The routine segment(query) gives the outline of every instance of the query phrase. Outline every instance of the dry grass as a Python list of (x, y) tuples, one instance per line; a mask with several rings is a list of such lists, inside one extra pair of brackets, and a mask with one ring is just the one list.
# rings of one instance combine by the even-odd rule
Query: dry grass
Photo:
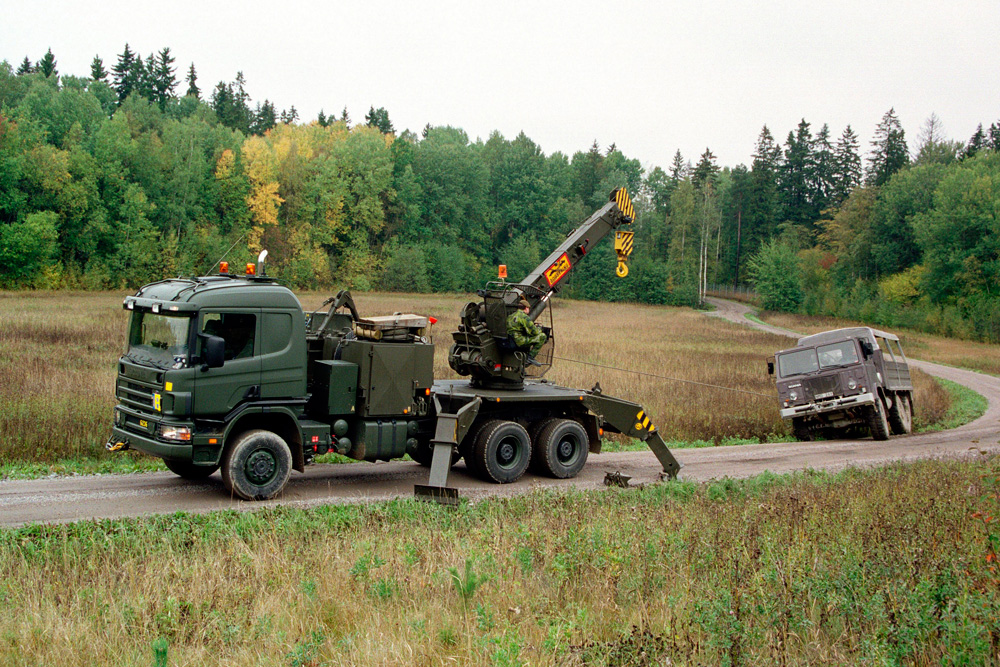
[(285, 509), (0, 530), (0, 665), (151, 665), (153, 643), (163, 642), (171, 665), (605, 665), (998, 664), (1000, 583), (989, 569), (989, 531), (973, 512), (997, 514), (996, 480), (1000, 471), (995, 461), (970, 463), (923, 462), (876, 471), (718, 482), (707, 486), (681, 483), (599, 493), (540, 493), (449, 509), (408, 501), (368, 507), (325, 507), (307, 511)]
[[(900, 337), (904, 353), (909, 357), (1000, 375), (1000, 346), (990, 344), (932, 335), (908, 330), (894, 329), (890, 331)], [(760, 314), (760, 318), (770, 324), (808, 334), (844, 327), (868, 326), (859, 322), (827, 317), (817, 317), (783, 313), (765, 312)]]

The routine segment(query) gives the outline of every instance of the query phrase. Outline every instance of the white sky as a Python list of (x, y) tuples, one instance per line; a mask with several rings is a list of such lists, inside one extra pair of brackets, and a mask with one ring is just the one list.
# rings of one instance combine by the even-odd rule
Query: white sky
[(485, 140), (494, 129), (511, 139), (522, 130), (548, 153), (587, 150), (595, 138), (603, 149), (613, 142), (629, 157), (667, 169), (676, 149), (693, 162), (710, 146), (722, 167), (748, 163), (761, 127), (766, 123), (780, 143), (804, 116), (815, 132), (827, 122), (835, 139), (851, 123), (866, 150), (878, 120), (894, 106), (912, 146), (926, 117), (937, 112), (949, 137), (966, 141), (980, 124), (1000, 121), (1000, 4), (996, 0), (781, 2), (528, 2), (259, 2), (175, 1), (144, 10), (135, 0), (5, 2), (0, 18), (0, 57), (16, 67), (25, 56), (36, 62), (51, 46), (61, 74), (88, 75), (93, 55), (100, 55), (109, 71), (126, 43), (143, 57), (168, 45), (176, 58), (180, 80), (194, 61), (203, 95), (243, 70), (253, 104), (269, 97), (279, 110), (295, 105), (302, 120), (314, 119), (320, 109), (337, 114), (346, 105), (353, 121), (361, 121), (370, 106), (385, 106), (397, 130), (451, 124)]

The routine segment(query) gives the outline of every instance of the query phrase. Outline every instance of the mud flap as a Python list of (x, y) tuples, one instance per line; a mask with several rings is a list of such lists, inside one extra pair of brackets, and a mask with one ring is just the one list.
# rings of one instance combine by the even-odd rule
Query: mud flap
[(417, 499), (452, 505), (458, 504), (459, 495), (457, 489), (446, 485), (452, 462), (453, 453), (468, 431), (477, 416), (482, 400), (478, 397), (459, 406), (449, 404), (446, 411), (436, 394), (434, 400), (437, 417), (434, 437), (431, 442), (433, 446), (433, 453), (428, 481), (427, 485), (415, 485), (414, 490)]
[(642, 441), (653, 451), (660, 463), (666, 476), (672, 479), (676, 478), (681, 466), (671, 453), (649, 417), (640, 405), (624, 400), (606, 396), (599, 393), (589, 393), (583, 397), (583, 402), (589, 409), (603, 418), (607, 430), (619, 432)]

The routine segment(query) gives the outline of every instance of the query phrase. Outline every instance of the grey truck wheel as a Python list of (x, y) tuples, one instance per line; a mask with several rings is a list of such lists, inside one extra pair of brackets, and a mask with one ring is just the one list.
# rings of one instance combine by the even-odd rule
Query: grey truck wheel
[(878, 440), (883, 441), (889, 439), (889, 426), (884, 405), (882, 399), (876, 395), (875, 400), (875, 404), (870, 408), (868, 417), (869, 429), (871, 436), (874, 440)]
[(893, 399), (893, 404), (888, 413), (888, 419), (891, 429), (892, 434), (897, 435), (909, 434), (912, 430), (912, 408), (907, 394), (903, 393), (897, 393)]
[(182, 478), (192, 480), (200, 480), (208, 477), (219, 469), (219, 465), (210, 466), (196, 465), (191, 462), (171, 459), (164, 459), (164, 463), (170, 471)]
[(798, 417), (792, 419), (792, 431), (795, 438), (800, 441), (812, 441), (814, 438), (812, 433), (803, 418)]
[(264, 430), (252, 430), (238, 436), (226, 450), (222, 465), (222, 475), (226, 489), (235, 495), (246, 500), (264, 500), (276, 496), (284, 487), (290, 475), (291, 469), (291, 453), (285, 441), (275, 433)]
[(533, 444), (532, 458), (535, 468), (550, 476), (561, 479), (575, 477), (582, 469), (586, 463), (589, 451), (589, 438), (583, 426), (574, 420), (560, 419), (548, 423), (541, 431)]
[(531, 456), (531, 445), (529, 436), (525, 428), (516, 422), (510, 421), (497, 420), (486, 423), (480, 430), (470, 453), (469, 462), (473, 472), (483, 480), (499, 483), (509, 483), (517, 481), (527, 469)]

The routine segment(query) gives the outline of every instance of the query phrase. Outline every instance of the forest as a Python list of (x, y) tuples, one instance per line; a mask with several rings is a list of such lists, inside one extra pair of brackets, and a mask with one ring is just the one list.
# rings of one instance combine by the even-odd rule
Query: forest
[(607, 242), (567, 280), (568, 297), (696, 306), (713, 285), (752, 286), (764, 308), (850, 318), (887, 327), (903, 327), (1000, 343), (1000, 121), (979, 128), (966, 142), (945, 137), (941, 120), (932, 114), (910, 142), (894, 109), (885, 112), (866, 148), (849, 124), (838, 132), (803, 120), (782, 140), (766, 126), (760, 130), (750, 165), (720, 166), (709, 147), (693, 161), (677, 151), (670, 165), (646, 167), (613, 146), (547, 154), (529, 136), (471, 138), (460, 128), (428, 125), (416, 132), (394, 128), (387, 109), (371, 107), (362, 121), (353, 122), (347, 109), (304, 122), (295, 107), (278, 111), (270, 100), (250, 100), (242, 73), (203, 92), (193, 62), (182, 76), (169, 47), (144, 57), (125, 46), (108, 70), (96, 55), (86, 76), (61, 74), (51, 49), (36, 61), (0, 62), (0, 288), (129, 289), (162, 277), (209, 273), (223, 255), (236, 267), (268, 248), (270, 272), (298, 289), (343, 286), (358, 290), (445, 292), (474, 290), (496, 276), (496, 264), (506, 264), (513, 279), (526, 274), (574, 227), (605, 202), (614, 187), (627, 186), (637, 208), (635, 251), (626, 280), (614, 277), (614, 253)]

